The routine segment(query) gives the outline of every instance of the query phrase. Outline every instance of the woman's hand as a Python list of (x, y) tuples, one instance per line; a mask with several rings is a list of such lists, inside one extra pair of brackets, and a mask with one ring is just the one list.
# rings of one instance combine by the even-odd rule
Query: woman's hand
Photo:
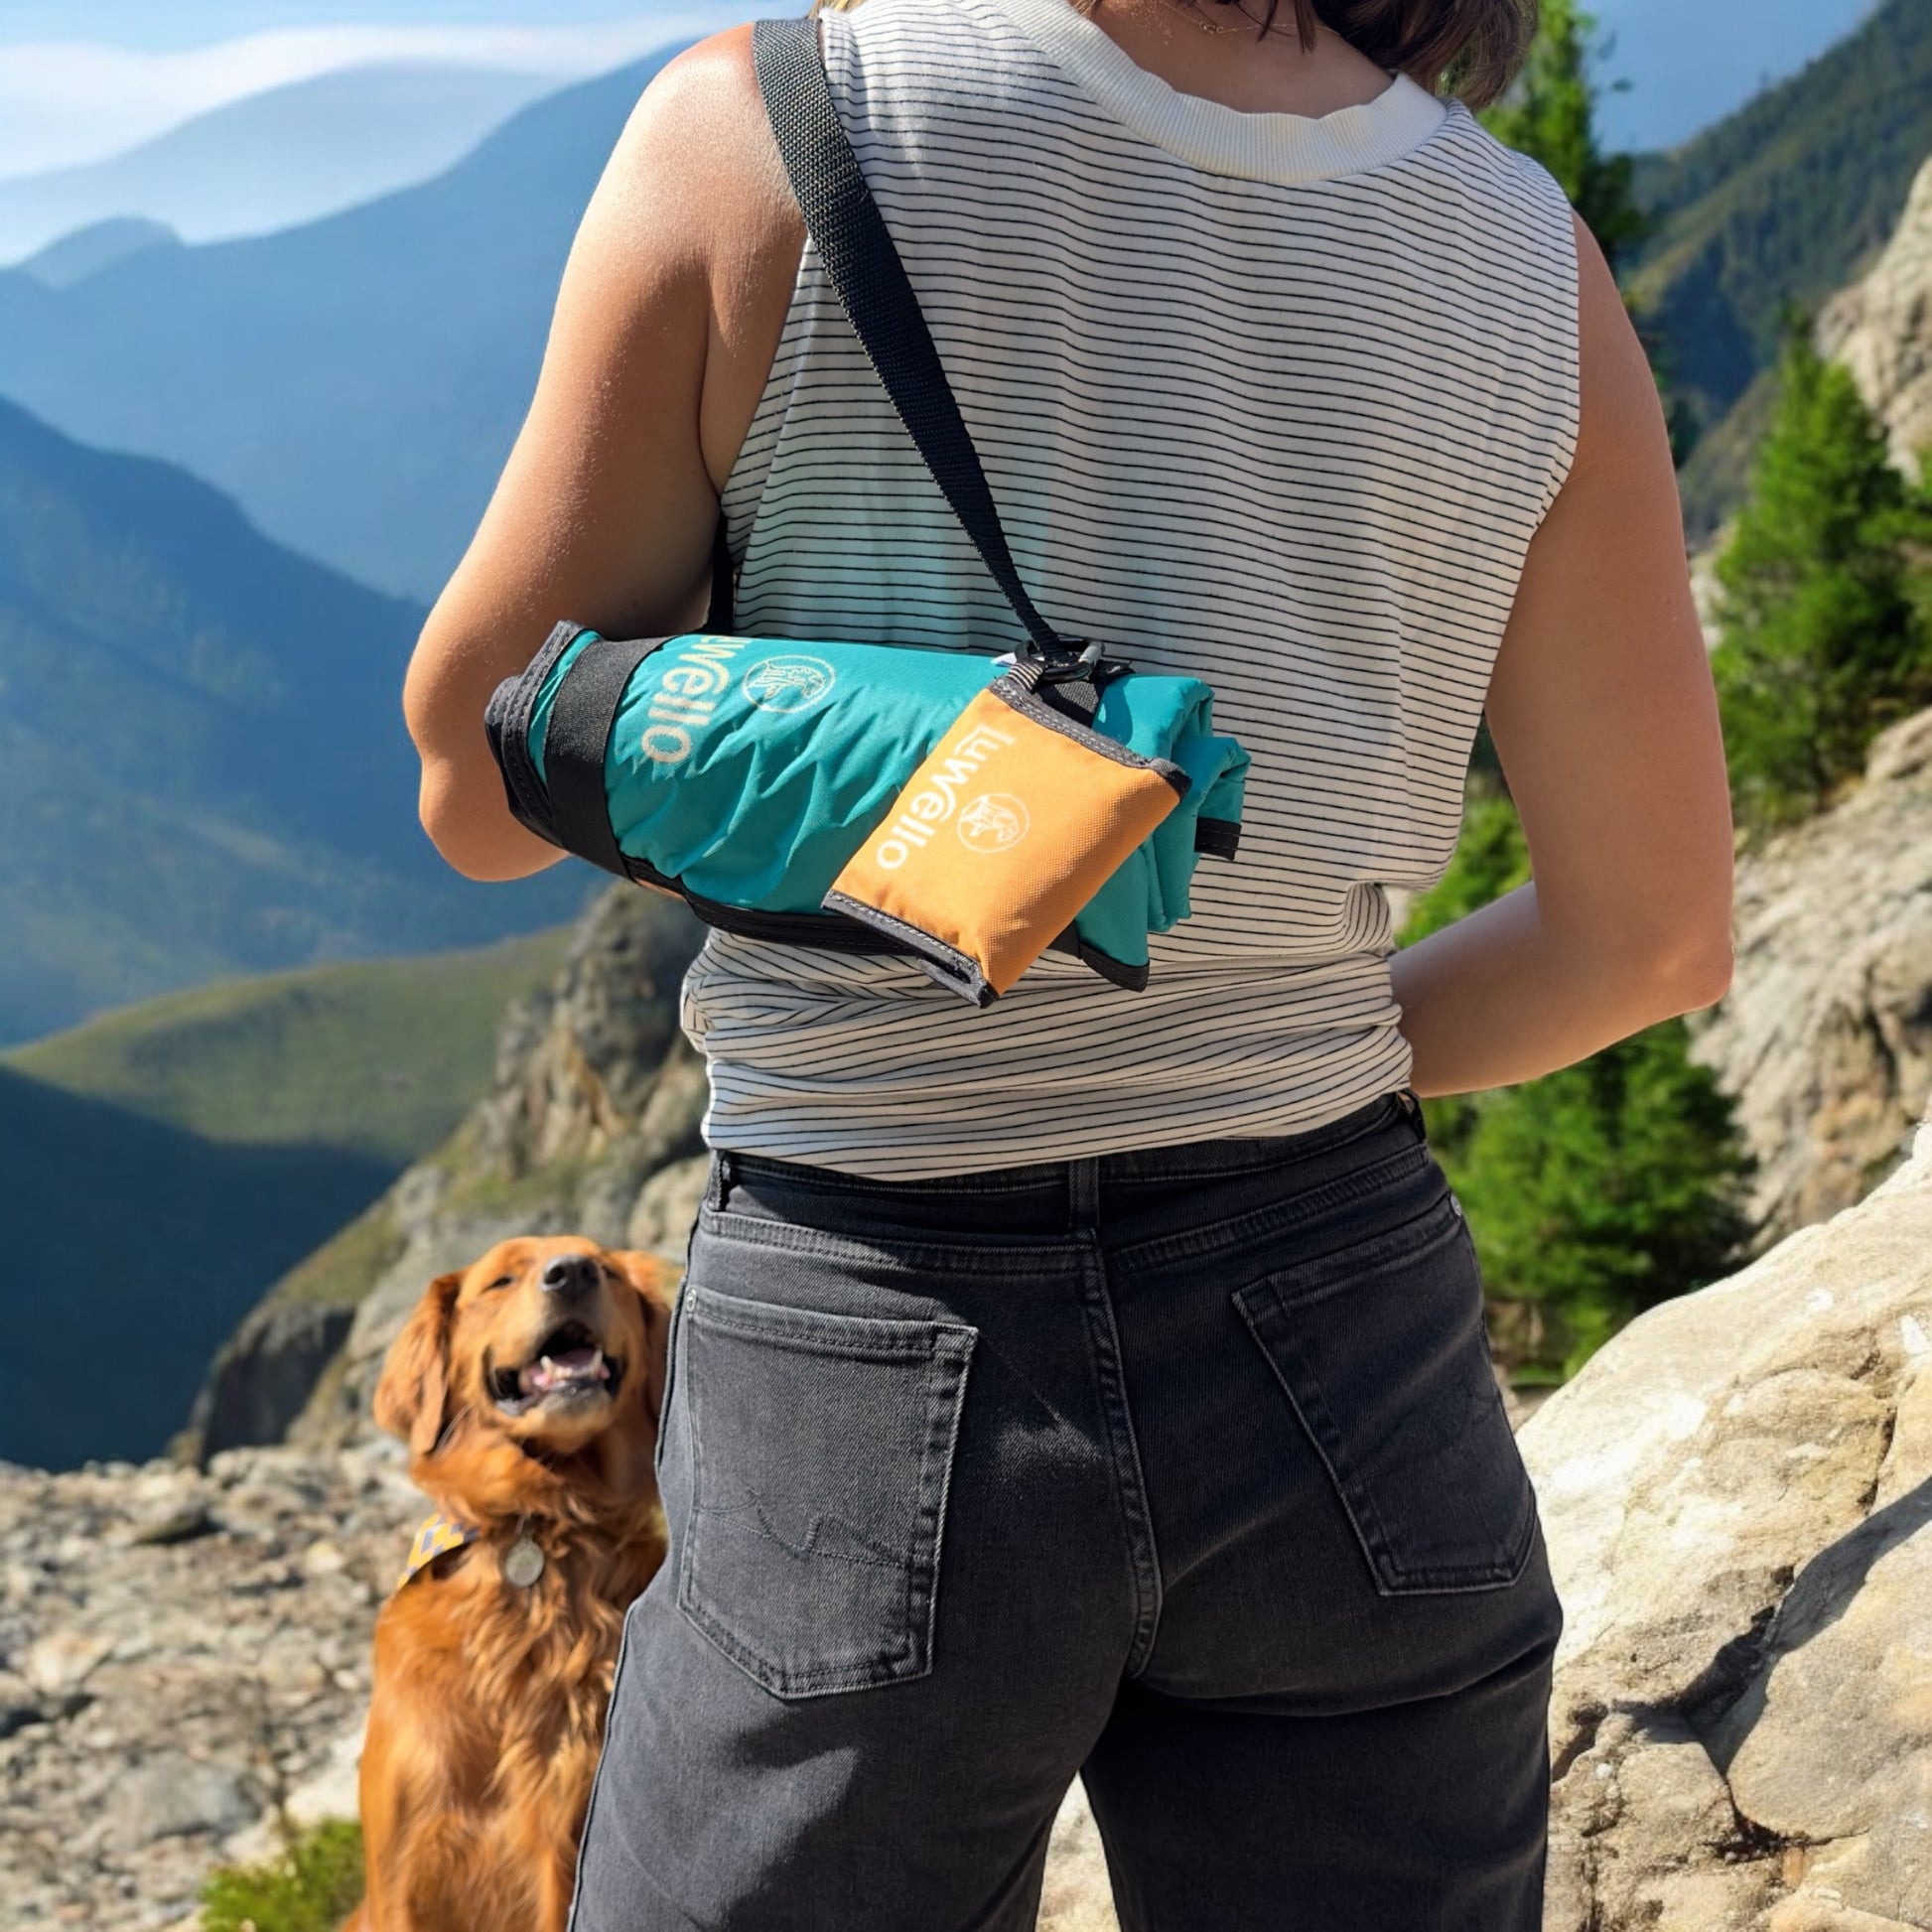
[(1676, 482), (1655, 383), (1606, 262), (1580, 221), (1582, 417), (1575, 467), (1534, 542), (1487, 695), (1487, 719), (1529, 845), (1535, 882), (1396, 955), (1392, 973), (1423, 1095), (1512, 1085), (1569, 1064), (1658, 1021), (1715, 1003), (1730, 977), (1732, 835), (1722, 736), (1707, 651), (1690, 591)]
[(423, 764), (420, 810), (424, 827), (446, 860), (469, 877), (495, 880), (529, 875), (564, 856), (511, 818), (482, 721), (494, 685), (524, 668), (558, 620), (573, 619), (614, 636), (668, 634), (704, 621), (719, 497), (753, 416), (780, 336), (804, 233), (757, 92), (749, 27), (715, 37), (674, 60), (645, 91), (591, 203), (569, 259), (534, 401), (476, 539), (429, 618), (408, 671), (403, 707)]

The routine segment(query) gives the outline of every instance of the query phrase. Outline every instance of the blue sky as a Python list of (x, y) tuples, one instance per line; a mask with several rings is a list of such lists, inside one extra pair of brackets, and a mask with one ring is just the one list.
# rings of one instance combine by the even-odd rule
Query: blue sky
[[(1606, 70), (1634, 83), (1604, 103), (1605, 130), (1625, 146), (1642, 147), (1678, 141), (1743, 101), (1765, 81), (1788, 74), (1858, 22), (1871, 0), (1593, 0), (1616, 45)], [(341, 31), (345, 46), (362, 45), (351, 30), (372, 27), (453, 28), (452, 47), (471, 38), (462, 29), (638, 27), (685, 10), (679, 0), (640, 5), (637, 0), (0, 0), (0, 44), (89, 41), (156, 53), (201, 48), (214, 42), (290, 29)], [(771, 0), (772, 12), (793, 10), (793, 0)]]
[(540, 25), (621, 20), (650, 11), (633, 0), (0, 0), (0, 42), (34, 39), (97, 39), (150, 50), (177, 49), (279, 27), (424, 23)]

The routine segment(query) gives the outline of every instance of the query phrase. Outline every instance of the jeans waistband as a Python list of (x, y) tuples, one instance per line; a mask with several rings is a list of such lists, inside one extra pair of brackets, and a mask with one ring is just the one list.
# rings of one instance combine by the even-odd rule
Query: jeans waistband
[(1421, 1106), (1411, 1091), (1387, 1094), (1327, 1124), (1296, 1135), (1197, 1142), (912, 1180), (880, 1179), (768, 1157), (717, 1152), (705, 1204), (714, 1211), (734, 1207), (742, 1196), (752, 1212), (810, 1222), (872, 1220), (967, 1232), (975, 1209), (1007, 1226), (1091, 1228), (1097, 1223), (1103, 1201), (1143, 1203), (1224, 1181), (1272, 1179), (1285, 1192), (1311, 1183), (1424, 1141)]

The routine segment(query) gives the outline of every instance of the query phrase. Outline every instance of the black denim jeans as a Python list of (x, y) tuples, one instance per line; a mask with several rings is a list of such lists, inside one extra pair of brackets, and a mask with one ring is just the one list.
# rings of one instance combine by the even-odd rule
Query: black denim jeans
[(666, 1566), (631, 1610), (581, 1863), (573, 1932), (1028, 1932), (1035, 1922), (1049, 1824), (1074, 1774), (1085, 1774), (1126, 1932), (1537, 1932), (1541, 1922), (1549, 1667), (1560, 1624), (1530, 1487), (1490, 1376), (1475, 1256), (1459, 1213), (1404, 1095), (1293, 1139), (1218, 1143), (912, 1183), (882, 1183), (766, 1160), (719, 1156), (677, 1310), (660, 1471), (672, 1539)]

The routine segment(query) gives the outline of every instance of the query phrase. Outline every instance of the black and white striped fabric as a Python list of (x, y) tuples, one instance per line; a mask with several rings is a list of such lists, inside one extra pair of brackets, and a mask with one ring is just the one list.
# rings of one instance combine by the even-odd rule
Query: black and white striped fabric
[[(1293, 1133), (1336, 1118), (1406, 1081), (1409, 1059), (1389, 986), (1390, 889), (1425, 890), (1452, 856), (1469, 745), (1529, 542), (1568, 471), (1578, 427), (1576, 264), (1570, 209), (1548, 175), (1404, 78), (1371, 103), (1320, 119), (1243, 114), (1176, 92), (1136, 66), (1067, 0), (872, 0), (821, 22), (835, 103), (910, 274), (991, 483), (1023, 577), (1051, 623), (1152, 671), (1203, 676), (1217, 692), (1217, 721), (1254, 753), (1240, 860), (1200, 865), (1193, 919), (1155, 943), (1152, 985), (1129, 994), (1050, 954), (994, 1008), (972, 1015), (907, 962), (775, 947), (714, 933), (687, 981), (683, 1019), (711, 1065), (710, 1143), (881, 1177), (914, 1178), (1184, 1141)], [(725, 497), (743, 632), (1011, 650), (1025, 634), (911, 447), (807, 242), (777, 357)]]

